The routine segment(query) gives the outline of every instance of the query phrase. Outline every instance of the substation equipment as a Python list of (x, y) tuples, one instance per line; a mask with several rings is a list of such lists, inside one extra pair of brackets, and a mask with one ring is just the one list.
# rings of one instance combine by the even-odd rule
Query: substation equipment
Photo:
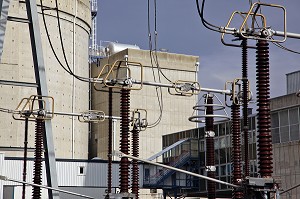
[[(279, 198), (280, 194), (280, 189), (278, 181), (272, 177), (273, 170), (272, 149), (272, 139), (270, 127), (271, 126), (270, 113), (269, 55), (269, 51), (268, 42), (284, 42), (288, 37), (300, 39), (300, 34), (288, 33), (286, 27), (286, 11), (283, 6), (258, 2), (253, 4), (248, 12), (244, 12), (234, 11), (225, 27), (220, 27), (218, 31), (222, 33), (221, 40), (224, 45), (238, 47), (242, 47), (242, 77), (226, 83), (224, 91), (219, 93), (225, 94), (225, 104), (231, 108), (232, 127), (231, 125), (233, 154), (232, 158), (233, 168), (233, 177), (232, 184), (226, 184), (233, 187), (232, 199), (239, 199), (245, 198), (250, 199), (260, 199)], [(247, 118), (248, 112), (248, 104), (251, 99), (250, 87), (248, 78), (247, 53), (248, 48), (256, 49), (256, 75), (257, 83), (256, 87), (257, 93), (258, 111), (257, 115), (258, 121), (258, 151), (259, 177), (250, 177), (250, 172), (248, 152), (248, 125), (249, 123)], [(193, 109), (197, 111), (202, 110), (205, 114), (189, 117), (190, 121), (195, 122), (205, 122), (206, 132), (205, 131), (206, 143), (206, 167), (208, 184), (207, 197), (213, 199), (216, 197), (215, 183), (220, 181), (214, 179), (215, 175), (214, 156), (214, 133), (213, 128), (214, 118), (226, 118), (226, 115), (218, 115), (214, 114), (214, 110), (219, 110), (221, 106), (218, 104), (213, 104), (213, 100), (214, 94), (210, 93), (219, 91), (211, 91), (204, 96), (205, 103), (202, 108), (197, 105)], [(267, 21), (265, 16), (257, 11), (262, 7), (269, 7), (279, 9), (283, 11), (284, 32), (276, 31), (267, 26)], [(244, 176), (242, 169), (240, 121), (240, 105), (243, 109), (243, 115), (244, 149), (245, 158)], [(181, 172), (188, 173), (179, 169), (141, 159), (137, 157), (131, 156), (121, 151), (115, 153), (122, 158), (129, 158), (171, 169)], [(232, 18), (237, 15), (242, 16), (243, 20), (241, 27), (238, 29), (229, 27)], [(237, 39), (242, 41), (241, 45), (231, 44), (226, 43), (224, 39), (224, 34), (229, 34), (234, 35)], [(248, 46), (247, 41), (249, 38), (257, 41), (256, 46)], [(254, 27), (258, 18), (262, 20), (263, 27)], [(203, 178), (203, 176), (189, 173), (189, 174)], [(227, 93), (226, 90), (228, 86), (232, 87)], [(248, 19), (252, 20), (249, 27), (248, 25)], [(283, 37), (283, 39), (273, 38), (275, 37)], [(231, 104), (227, 103), (230, 98)], [(159, 85), (161, 86), (170, 87), (166, 85)]]
[[(168, 88), (168, 92), (172, 95), (187, 96), (198, 95), (200, 91), (213, 92), (231, 95), (231, 90), (222, 90), (206, 88), (202, 88), (198, 82), (183, 80), (178, 80), (168, 84), (157, 82), (143, 81), (143, 64), (136, 62), (132, 62), (128, 60), (128, 56), (124, 56), (124, 60), (117, 60), (112, 65), (108, 64), (104, 66), (95, 80), (94, 87), (96, 91), (102, 91), (98, 85), (103, 85), (109, 89), (109, 93), (111, 93), (113, 89), (119, 89), (121, 97), (120, 100), (121, 133), (120, 144), (120, 150), (121, 158), (119, 171), (120, 181), (120, 193), (116, 194), (112, 193), (110, 189), (108, 189), (108, 197), (139, 198), (138, 181), (138, 172), (137, 161), (140, 160), (138, 156), (139, 154), (138, 150), (139, 146), (139, 132), (145, 130), (148, 124), (147, 117), (147, 110), (139, 109), (134, 110), (130, 119), (129, 115), (130, 111), (130, 90), (141, 90), (145, 86), (151, 86)], [(129, 194), (129, 157), (135, 157), (132, 161), (132, 171), (131, 186), (132, 192)], [(131, 66), (140, 68), (140, 72), (136, 80), (131, 74)], [(132, 132), (132, 155), (129, 154), (129, 147), (130, 143), (129, 138), (129, 126), (132, 126), (131, 134)], [(109, 152), (108, 156), (110, 159), (111, 153), (111, 141), (109, 141)], [(109, 170), (108, 177), (111, 178), (111, 173)], [(108, 178), (108, 182), (112, 181)], [(111, 98), (109, 102), (111, 105)], [(108, 188), (112, 186), (109, 184)]]
[[(139, 198), (137, 160), (182, 172), (208, 180), (208, 199), (215, 199), (215, 183), (221, 183), (233, 187), (233, 199), (248, 198), (268, 199), (272, 196), (276, 197), (280, 195), (278, 184), (272, 176), (272, 138), (270, 130), (269, 73), (269, 53), (268, 42), (284, 42), (287, 37), (300, 38), (299, 34), (286, 32), (286, 12), (283, 6), (261, 3), (253, 4), (248, 12), (234, 12), (226, 26), (219, 29), (223, 43), (229, 46), (242, 47), (243, 52), (242, 67), (242, 78), (226, 83), (225, 90), (202, 88), (198, 82), (180, 80), (167, 84), (143, 81), (143, 64), (129, 61), (127, 57), (103, 68), (97, 78), (90, 78), (89, 82), (94, 84), (95, 90), (97, 83), (109, 88), (110, 98), (113, 89), (120, 90), (121, 99), (120, 104), (121, 135), (120, 146), (120, 153), (115, 153), (121, 158), (119, 171), (120, 177), (120, 193), (116, 195), (111, 193), (111, 172), (108, 172), (108, 197)], [(206, 129), (205, 135), (206, 139), (207, 155), (206, 163), (207, 177), (145, 160), (139, 158), (139, 133), (147, 128), (147, 111), (143, 109), (138, 109), (131, 112), (132, 116), (130, 118), (130, 90), (141, 90), (143, 85), (168, 88), (170, 94), (184, 96), (198, 95), (200, 91), (208, 92), (204, 96), (204, 105), (194, 105), (195, 112), (204, 111), (204, 115), (196, 115), (189, 118), (193, 122), (200, 122), (205, 123)], [(39, 27), (37, 23), (37, 12), (36, 1), (28, 0), (26, 4), (36, 79), (37, 94), (23, 99), (18, 106), (16, 110), (12, 111), (14, 118), (24, 120), (27, 127), (29, 121), (34, 121), (36, 125), (36, 149), (35, 176), (34, 183), (18, 182), (33, 186), (33, 198), (40, 198), (40, 188), (47, 188), (49, 198), (59, 198), (58, 191), (67, 192), (58, 189), (51, 120), (54, 115), (67, 115), (78, 116), (80, 122), (100, 122), (105, 118), (112, 119), (111, 106), (107, 117), (102, 111), (90, 110), (80, 114), (55, 112), (53, 106), (50, 106), (49, 100), (53, 102), (53, 98), (49, 97), (47, 88)], [(214, 104), (215, 93), (225, 94), (226, 106), (231, 107), (232, 115), (233, 175), (233, 182), (229, 183), (221, 181), (215, 179), (214, 150), (214, 131), (213, 126), (215, 118), (229, 119), (228, 115), (218, 115), (213, 112), (226, 108), (221, 104)], [(254, 178), (249, 176), (249, 162), (247, 145), (248, 133), (247, 108), (250, 97), (250, 93), (247, 70), (247, 48), (255, 48), (257, 56), (257, 83), (256, 87), (258, 103), (258, 160), (260, 177)], [(275, 31), (266, 25), (266, 17), (257, 11), (264, 6), (281, 9), (284, 13), (284, 32)], [(239, 114), (240, 105), (243, 107), (243, 126), (245, 149), (245, 176), (242, 175), (241, 164), (241, 148)], [(43, 144), (47, 177), (47, 186), (40, 186), (40, 173), (42, 149)], [(228, 44), (224, 41), (225, 33), (233, 35), (242, 41), (242, 45)], [(239, 29), (229, 27), (232, 19), (237, 15), (243, 16), (244, 20)], [(134, 79), (131, 74), (130, 66), (140, 67), (140, 75), (138, 80)], [(129, 170), (130, 162), (128, 158), (132, 159), (132, 193), (129, 193)], [(256, 18), (263, 19), (263, 27), (254, 27)], [(131, 130), (132, 136), (132, 155), (129, 155), (129, 134)], [(246, 45), (249, 38), (257, 41), (256, 47)], [(1, 180), (17, 181), (1, 175)], [(110, 145), (108, 157), (114, 155)], [(249, 18), (252, 19), (252, 26), (247, 26)], [(274, 39), (275, 35), (283, 38), (282, 40)], [(106, 73), (104, 78), (100, 77), (104, 74), (104, 69)], [(229, 97), (231, 103), (227, 102)], [(109, 163), (113, 159), (109, 158)], [(24, 142), (26, 146), (26, 137)], [(26, 168), (26, 162), (23, 167)]]
[[(233, 167), (233, 178), (232, 183), (241, 187), (234, 188), (232, 198), (236, 199), (239, 198), (255, 198), (260, 199), (279, 198), (280, 192), (278, 181), (272, 177), (273, 170), (272, 147), (272, 142), (270, 112), (270, 91), (269, 58), (269, 46), (268, 42), (280, 43), (285, 42), (287, 38), (300, 38), (300, 34), (291, 33), (287, 32), (286, 21), (286, 9), (280, 5), (257, 2), (252, 4), (248, 12), (234, 11), (225, 27), (219, 27), (213, 30), (221, 33), (221, 40), (224, 45), (234, 47), (238, 47), (242, 48), (242, 78), (228, 83), (233, 85), (232, 87), (233, 95), (230, 100), (232, 101), (231, 109), (232, 113), (232, 139), (233, 155), (232, 159)], [(248, 121), (247, 116), (248, 104), (250, 97), (248, 77), (247, 56), (247, 48), (256, 49), (256, 85), (257, 99), (258, 141), (258, 165), (260, 177), (255, 178), (250, 176), (248, 149)], [(270, 26), (267, 26), (267, 17), (260, 11), (263, 6), (283, 11), (283, 31), (272, 30)], [(241, 105), (243, 109), (243, 117), (244, 149), (245, 158), (244, 176), (241, 172), (241, 149), (239, 115)], [(236, 17), (242, 17), (242, 25), (238, 28), (234, 28), (230, 27), (232, 20)], [(226, 34), (232, 35), (236, 38), (232, 41), (241, 41), (241, 44), (227, 43), (224, 38)], [(197, 3), (198, 9), (203, 25), (209, 29), (210, 24), (205, 20), (199, 8), (199, 4)], [(234, 90), (238, 82), (242, 82), (242, 89), (234, 97)], [(256, 40), (256, 46), (248, 46), (247, 39)], [(262, 22), (261, 26), (258, 25), (258, 21)], [(214, 198), (213, 196), (211, 197), (208, 194), (208, 198)], [(239, 84), (237, 87), (240, 88)]]

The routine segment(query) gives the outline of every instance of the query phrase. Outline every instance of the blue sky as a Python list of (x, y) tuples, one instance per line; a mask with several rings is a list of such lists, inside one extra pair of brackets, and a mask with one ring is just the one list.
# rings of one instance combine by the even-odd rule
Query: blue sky
[[(241, 77), (241, 49), (232, 47), (224, 46), (220, 40), (220, 33), (213, 32), (205, 28), (201, 23), (197, 12), (195, 0), (157, 0), (157, 15), (158, 49), (163, 48), (167, 49), (172, 53), (179, 53), (200, 56), (200, 66), (199, 81), (202, 87), (222, 89), (226, 80), (233, 80), (234, 78)], [(121, 43), (132, 44), (136, 44), (142, 49), (149, 49), (148, 42), (147, 0), (100, 0), (98, 4), (97, 29), (97, 36), (98, 42), (102, 41), (117, 41)], [(270, 43), (270, 66), (271, 88), (271, 97), (274, 97), (286, 94), (286, 78), (284, 74), (299, 70), (300, 55), (292, 53), (282, 50)], [(207, 1), (204, 14), (207, 21), (218, 26), (225, 26), (232, 12), (236, 10), (243, 11), (249, 11), (249, 0), (228, 0), (226, 1), (216, 0)], [(287, 28), (288, 32), (300, 33), (300, 27), (297, 25), (300, 18), (300, 13), (297, 11), (300, 6), (300, 2), (296, 0), (283, 1), (281, 0), (266, 0), (265, 3), (281, 4), (287, 8)], [(273, 29), (282, 31), (282, 11), (278, 9), (263, 8), (263, 13), (267, 19), (267, 25), (272, 27)], [(249, 50), (249, 75), (252, 89), (255, 93), (255, 50)], [(289, 39), (283, 44), (287, 47), (300, 52), (300, 41), (296, 39)], [(154, 0), (151, 0), (150, 13), (151, 13), (150, 20), (151, 33), (153, 34), (154, 30)]]

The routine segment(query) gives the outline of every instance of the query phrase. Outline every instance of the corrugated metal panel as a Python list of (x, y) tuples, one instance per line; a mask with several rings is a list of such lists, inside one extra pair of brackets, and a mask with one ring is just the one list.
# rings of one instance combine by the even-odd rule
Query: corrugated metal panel
[[(0, 153), (0, 174), (3, 175), (3, 170), (4, 158), (4, 154), (2, 153)], [(2, 180), (0, 180), (0, 199), (3, 199), (3, 184), (4, 184)]]
[[(107, 163), (101, 162), (92, 162), (76, 161), (72, 162), (68, 161), (57, 161), (58, 185), (61, 186), (77, 186), (100, 187), (107, 187)], [(22, 180), (23, 166), (23, 160), (4, 160), (3, 163), (1, 174), (13, 179)], [(113, 163), (112, 168), (112, 187), (119, 187), (119, 163)], [(27, 162), (27, 181), (32, 183), (33, 175), (34, 162), (32, 160)], [(143, 179), (143, 168), (140, 164), (140, 184), (142, 187)], [(43, 184), (46, 185), (46, 177), (44, 163), (43, 164), (43, 174), (42, 176)], [(5, 185), (21, 185), (16, 183), (6, 181), (2, 183)], [(80, 173), (80, 166), (82, 169), (83, 173)], [(0, 155), (0, 167), (1, 165), (1, 153)]]
[[(5, 160), (3, 166), (2, 174), (10, 178), (22, 181), (23, 177), (23, 161), (19, 160)], [(32, 182), (33, 176), (34, 161), (27, 161), (27, 172), (26, 181), (31, 182)], [(42, 176), (42, 181), (43, 185), (46, 185), (46, 181), (45, 166), (43, 162), (43, 168), (42, 166), (43, 171)], [(7, 181), (6, 182), (5, 180), (4, 185), (20, 185), (19, 183), (15, 183)]]
[(299, 91), (300, 89), (300, 71), (296, 71), (296, 72), (286, 74), (287, 82), (287, 94), (291, 94)]

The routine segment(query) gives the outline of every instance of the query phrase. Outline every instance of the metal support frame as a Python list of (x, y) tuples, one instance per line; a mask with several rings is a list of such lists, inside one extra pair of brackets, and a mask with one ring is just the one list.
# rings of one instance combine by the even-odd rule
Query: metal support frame
[[(37, 9), (36, 0), (27, 0), (26, 5), (27, 15), (30, 22), (29, 25), (29, 29), (32, 48), (32, 52), (36, 83), (38, 84), (37, 93), (42, 96), (48, 96), (48, 90), (46, 82), (45, 66), (44, 63), (42, 47), (40, 30)], [(45, 159), (45, 163), (47, 178), (47, 183), (48, 187), (58, 188), (56, 165), (54, 146), (53, 140), (52, 127), (51, 120), (45, 120), (44, 143), (44, 147), (45, 151), (44, 153)], [(54, 199), (59, 199), (59, 194), (56, 190), (48, 189), (48, 197), (51, 199), (56, 198)], [(49, 103), (46, 99), (45, 109), (49, 111)], [(39, 103), (39, 108), (44, 110), (43, 103)]]
[(1, 59), (3, 51), (3, 47), (5, 35), (6, 25), (7, 24), (8, 12), (10, 1), (11, 0), (0, 0), (0, 14), (1, 12), (0, 19), (0, 59)]

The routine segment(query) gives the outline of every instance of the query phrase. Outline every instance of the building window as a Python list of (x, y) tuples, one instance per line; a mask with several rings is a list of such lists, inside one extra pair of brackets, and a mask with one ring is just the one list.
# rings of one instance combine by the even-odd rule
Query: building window
[(289, 112), (289, 116), (290, 124), (293, 125), (293, 124), (297, 124), (299, 123), (299, 119), (298, 108), (292, 108), (294, 109), (290, 109)]
[(281, 143), (288, 142), (290, 140), (289, 135), (289, 126), (282, 126), (284, 127), (280, 127), (280, 133)]
[(290, 137), (291, 141), (294, 140), (299, 140), (299, 124), (294, 124), (296, 125), (291, 125), (290, 128)]
[(285, 111), (280, 111), (279, 114), (279, 118), (280, 126), (283, 127), (281, 126), (285, 126), (289, 125), (288, 110), (283, 110)]
[(280, 141), (279, 128), (273, 128), (272, 130), (271, 128), (272, 138), (272, 142), (275, 143), (280, 143)]
[(85, 173), (85, 167), (83, 166), (79, 166), (78, 169), (78, 175), (84, 175)]
[(271, 114), (271, 126), (272, 128), (276, 128), (279, 127), (279, 118), (278, 113), (275, 113)]
[(200, 144), (200, 152), (206, 151), (205, 150), (205, 141), (202, 141), (201, 139)]
[(145, 168), (144, 173), (145, 171), (145, 181), (150, 181), (150, 169), (149, 168)]

